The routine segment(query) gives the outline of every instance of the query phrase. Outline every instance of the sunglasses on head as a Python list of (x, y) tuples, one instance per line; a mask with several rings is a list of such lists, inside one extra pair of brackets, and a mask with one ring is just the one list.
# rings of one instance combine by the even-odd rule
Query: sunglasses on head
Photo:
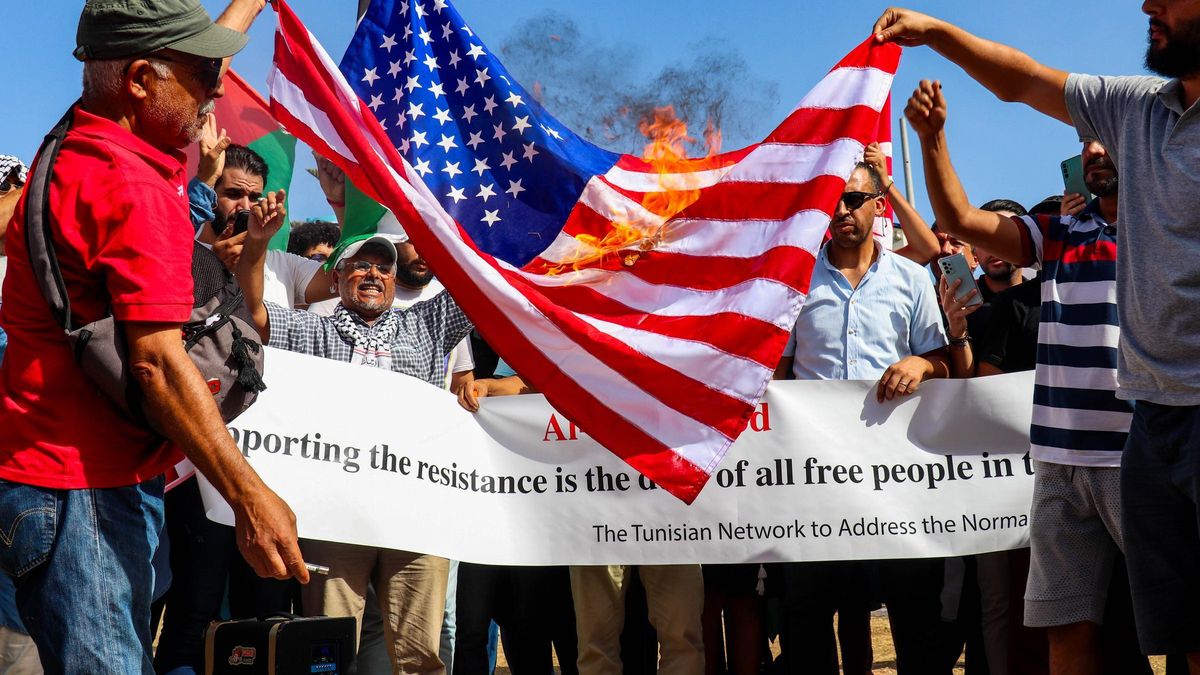
[(848, 209), (852, 211), (862, 207), (865, 202), (869, 200), (881, 197), (883, 193), (879, 193), (855, 191), (844, 192), (841, 196), (841, 203), (845, 204)]
[(204, 87), (208, 90), (216, 89), (220, 82), (223, 63), (223, 58), (204, 59), (199, 61), (181, 59), (162, 53), (155, 53), (145, 58), (174, 63), (181, 65), (191, 72)]

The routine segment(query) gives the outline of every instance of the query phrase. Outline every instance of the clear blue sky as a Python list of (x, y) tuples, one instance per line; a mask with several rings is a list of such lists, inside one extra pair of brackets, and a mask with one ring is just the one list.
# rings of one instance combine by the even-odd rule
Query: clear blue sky
[[(726, 138), (725, 150), (739, 148), (767, 134), (842, 55), (867, 36), (873, 22), (886, 6), (883, 2), (798, 0), (732, 3), (709, 0), (625, 0), (554, 2), (544, 0), (456, 0), (457, 8), (487, 46), (497, 46), (520, 24), (551, 9), (572, 18), (594, 40), (628, 46), (648, 75), (681, 58), (689, 45), (716, 35), (737, 44), (756, 78), (778, 84), (779, 95), (776, 109), (763, 110), (751, 138)], [(1062, 188), (1059, 161), (1080, 151), (1073, 130), (1022, 106), (1000, 102), (927, 47), (906, 50), (893, 92), (895, 115), (901, 115), (904, 101), (921, 78), (941, 79), (951, 107), (948, 128), (952, 151), (968, 192), (976, 204), (997, 197), (1015, 198), (1028, 206)], [(954, 22), (978, 34), (1015, 46), (1048, 64), (1071, 71), (1110, 74), (1141, 74), (1147, 23), (1138, 2), (1123, 0), (1107, 2), (1011, 0), (991, 3), (939, 0), (914, 3), (910, 6)], [(16, 154), (29, 162), (43, 135), (79, 93), (80, 65), (71, 56), (81, 0), (7, 0), (1, 16), (6, 54), (0, 120), (0, 154)], [(291, 0), (292, 7), (336, 60), (353, 34), (357, 0)], [(268, 8), (252, 28), (250, 45), (235, 60), (234, 67), (262, 91), (271, 59), (274, 14)], [(291, 211), (298, 218), (329, 216), (315, 180), (298, 170), (293, 183)], [(917, 207), (928, 216), (917, 149), (913, 148)], [(227, 0), (202, 0), (214, 17), (224, 8)], [(513, 72), (528, 88), (538, 74)], [(899, 156), (899, 126), (893, 131)]]

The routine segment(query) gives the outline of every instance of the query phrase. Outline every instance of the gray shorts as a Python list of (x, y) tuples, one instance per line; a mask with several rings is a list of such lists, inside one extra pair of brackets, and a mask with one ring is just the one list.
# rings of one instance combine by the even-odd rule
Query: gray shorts
[(1120, 509), (1120, 469), (1115, 467), (1079, 467), (1035, 461), (1035, 481), (1030, 523), (1031, 562), (1025, 597), (1024, 625), (1031, 627), (1060, 626), (1085, 621), (1102, 624), (1110, 579), (1116, 557), (1123, 549)]

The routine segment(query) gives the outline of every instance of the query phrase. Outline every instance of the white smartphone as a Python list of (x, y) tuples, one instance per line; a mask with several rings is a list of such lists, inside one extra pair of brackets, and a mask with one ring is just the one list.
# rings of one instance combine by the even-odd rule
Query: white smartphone
[(968, 301), (966, 306), (976, 306), (983, 302), (976, 283), (964, 254), (960, 253), (944, 257), (937, 261), (943, 276), (951, 287), (957, 279), (962, 282), (956, 294), (956, 299), (961, 299), (972, 290), (976, 290), (976, 294)]

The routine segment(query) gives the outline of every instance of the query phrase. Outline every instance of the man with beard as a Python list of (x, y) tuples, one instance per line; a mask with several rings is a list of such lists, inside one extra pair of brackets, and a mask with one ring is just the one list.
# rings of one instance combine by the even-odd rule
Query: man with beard
[[(239, 211), (247, 210), (261, 198), (268, 175), (268, 166), (261, 156), (245, 146), (230, 144), (220, 155), (221, 168), (211, 187), (198, 176), (189, 185), (189, 200), (194, 222), (199, 221), (201, 228), (198, 239), (207, 244), (212, 244), (212, 249), (229, 269), (235, 270), (246, 238), (246, 232), (234, 233), (234, 221)], [(327, 275), (321, 272), (322, 263), (287, 252), (272, 249), (267, 252), (265, 267), (264, 299), (288, 308), (301, 307), (333, 296)]]
[[(1137, 403), (1121, 466), (1122, 516), (1140, 642), (1145, 653), (1187, 652), (1192, 673), (1200, 675), (1200, 618), (1193, 609), (1200, 599), (1200, 477), (1200, 436), (1190, 432), (1200, 415), (1200, 313), (1195, 281), (1200, 249), (1200, 173), (1200, 118), (1192, 109), (1200, 95), (1200, 4), (1194, 0), (1146, 0), (1141, 8), (1150, 17), (1146, 67), (1165, 77), (1101, 77), (1071, 74), (1042, 65), (1018, 50), (976, 37), (956, 26), (909, 10), (889, 8), (872, 27), (877, 40), (910, 45), (927, 44), (956, 63), (1003, 100), (1020, 101), (1056, 119), (1074, 124), (1083, 139), (1100, 141), (1129, 180), (1120, 183), (1119, 220), (1123, 230), (1116, 288), (1120, 327), (1117, 397)], [(928, 109), (934, 90), (920, 93), (921, 105)], [(1020, 253), (1018, 242), (1008, 240), (1002, 249)]]
[[(387, 212), (380, 223), (380, 231), (390, 233), (379, 235), (394, 242), (397, 260), (393, 309), (405, 309), (443, 293), (445, 289), (435, 276), (392, 214)], [(468, 339), (463, 339), (447, 357), (446, 369), (447, 377), (442, 387), (455, 392), (469, 379), (474, 368), (474, 362)], [(341, 299), (335, 298), (314, 303), (308, 308), (310, 312), (323, 316), (332, 316)]]
[(208, 387), (185, 351), (180, 330), (192, 311), (191, 241), (181, 148), (197, 139), (205, 115), (223, 92), (221, 78), (227, 59), (247, 42), (243, 33), (265, 5), (265, 0), (234, 0), (215, 25), (197, 0), (164, 0), (152, 3), (88, 0), (80, 16), (75, 56), (83, 62), (83, 93), (54, 164), (47, 199), (53, 240), (76, 326), (113, 314), (124, 333), (131, 385), (140, 387), (146, 414), (168, 438), (132, 421), (80, 370), (65, 333), (45, 301), (25, 243), (25, 220), (29, 191), (22, 199), (5, 240), (9, 263), (1, 322), (10, 341), (0, 372), (0, 530), (6, 533), (0, 561), (17, 586), (17, 603), (47, 673), (152, 673), (150, 615), (154, 576), (151, 564), (163, 522), (163, 472), (179, 460), (178, 447), (209, 479), (233, 508), (241, 550), (260, 576), (307, 578), (290, 508), (263, 484), (230, 438)]
[[(872, 237), (873, 219), (883, 212), (884, 183), (876, 171), (866, 164), (858, 164), (849, 178), (830, 224), (831, 240), (819, 251), (807, 297), (775, 375), (777, 379), (878, 379), (877, 400), (882, 401), (913, 394), (925, 379), (949, 376), (947, 343), (933, 285), (924, 267), (882, 248)], [(839, 671), (832, 616), (837, 612), (844, 674), (869, 673), (872, 661), (869, 612), (874, 602), (870, 580), (876, 570), (882, 579), (897, 653), (898, 673), (950, 673), (958, 657), (939, 630), (943, 560), (870, 561), (784, 564), (785, 619), (781, 639), (786, 672), (836, 675)]]
[[(238, 278), (258, 331), (269, 346), (406, 374), (442, 388), (446, 377), (446, 355), (467, 336), (473, 325), (447, 292), (403, 310), (393, 309), (398, 254), (393, 241), (382, 235), (361, 235), (343, 240), (334, 252), (332, 277), (341, 301), (329, 316), (288, 309), (263, 299), (264, 263), (269, 240), (281, 226), (282, 203), (273, 192), (252, 207), (253, 214), (238, 267)], [(368, 582), (373, 585), (379, 598), (389, 656), (395, 673), (446, 673), (439, 655), (439, 641), (447, 587), (448, 561), (431, 555), (320, 541), (303, 541), (305, 555), (330, 567), (330, 573), (302, 589), (302, 606), (307, 615), (354, 616), (361, 626)], [(409, 270), (419, 278), (429, 271), (409, 260)]]
[[(947, 108), (938, 83), (923, 81), (909, 102), (905, 113), (921, 141), (929, 196), (939, 223), (968, 242), (981, 244), (1001, 258), (1021, 265), (1040, 264), (1041, 306), (1036, 355), (1034, 405), (1030, 436), (1036, 471), (1030, 522), (1031, 560), (1024, 614), (1025, 626), (1048, 628), (1052, 674), (1102, 673), (1100, 634), (1113, 566), (1122, 548), (1133, 559), (1130, 531), (1135, 523), (1121, 519), (1121, 502), (1130, 496), (1121, 489), (1121, 463), (1129, 460), (1127, 437), (1133, 415), (1133, 403), (1117, 398), (1118, 311), (1116, 281), (1118, 195), (1119, 185), (1114, 165), (1103, 146), (1093, 140), (1084, 145), (1085, 181), (1098, 198), (1076, 217), (1042, 215), (1013, 218), (971, 207), (950, 163), (944, 131)], [(1138, 625), (1144, 646), (1162, 644), (1151, 634)], [(1017, 293), (1029, 286), (1024, 284), (1005, 293)], [(1136, 620), (1143, 621), (1143, 603)], [(1186, 622), (1187, 613), (1175, 617)]]

